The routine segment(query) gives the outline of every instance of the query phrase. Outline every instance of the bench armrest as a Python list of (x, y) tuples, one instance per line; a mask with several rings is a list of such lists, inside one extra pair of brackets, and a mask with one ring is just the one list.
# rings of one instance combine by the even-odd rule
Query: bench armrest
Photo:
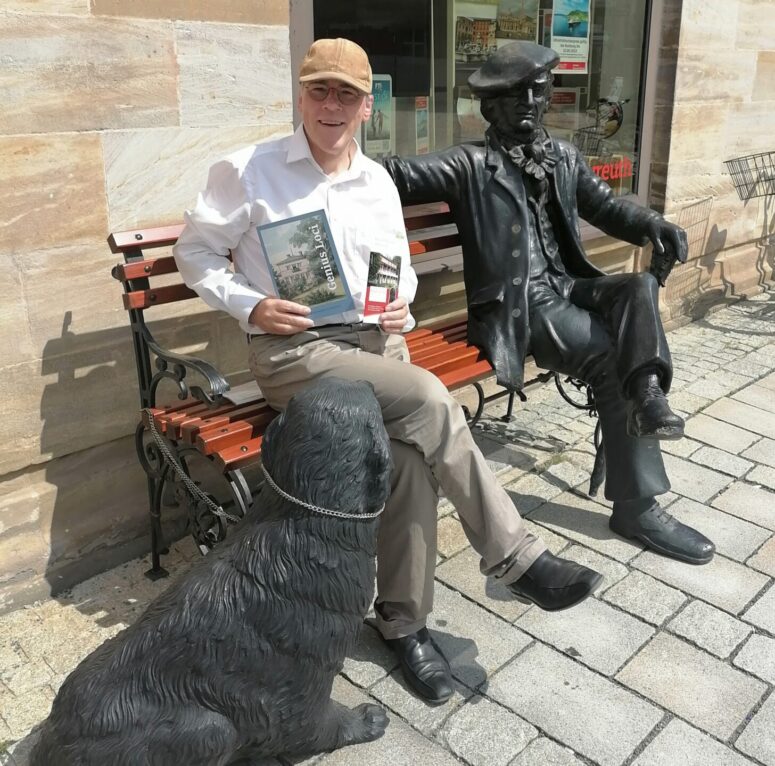
[[(142, 326), (142, 333), (149, 350), (156, 356), (155, 363), (157, 371), (153, 376), (150, 387), (151, 402), (155, 403), (157, 387), (162, 380), (172, 380), (178, 387), (178, 398), (184, 399), (191, 395), (211, 407), (219, 405), (223, 402), (223, 396), (230, 388), (230, 384), (212, 364), (202, 359), (165, 350), (155, 340), (146, 326)], [(206, 388), (196, 385), (189, 386), (185, 376), (190, 371), (197, 373), (203, 377), (207, 384)]]

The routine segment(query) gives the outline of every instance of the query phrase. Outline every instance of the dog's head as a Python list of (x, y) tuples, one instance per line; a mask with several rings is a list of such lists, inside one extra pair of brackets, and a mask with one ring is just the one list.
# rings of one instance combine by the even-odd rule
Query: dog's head
[(272, 478), (281, 489), (302, 501), (328, 509), (353, 514), (375, 513), (385, 504), (390, 488), (391, 452), (380, 409), (371, 384), (363, 381), (356, 382), (330, 377), (322, 380), (292, 398), (284, 412), (268, 426), (261, 449), (264, 465)]

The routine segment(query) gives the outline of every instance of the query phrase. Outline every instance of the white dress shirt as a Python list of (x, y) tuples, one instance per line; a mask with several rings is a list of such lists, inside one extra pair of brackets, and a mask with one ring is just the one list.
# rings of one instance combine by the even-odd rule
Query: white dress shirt
[[(313, 158), (302, 125), (291, 136), (244, 148), (211, 167), (206, 189), (199, 195), (194, 209), (185, 213), (185, 227), (172, 252), (185, 283), (197, 292), (209, 306), (225, 311), (237, 319), (245, 332), (258, 335), (263, 331), (248, 323), (248, 317), (259, 300), (276, 295), (257, 232), (257, 226), (323, 209), (326, 213), (356, 310), (320, 318), (319, 324), (362, 322), (370, 251), (402, 258), (398, 295), (411, 303), (416, 293), (417, 277), (412, 267), (399, 195), (385, 168), (366, 157), (357, 145), (349, 168), (331, 179)], [(415, 325), (410, 313), (404, 331)]]

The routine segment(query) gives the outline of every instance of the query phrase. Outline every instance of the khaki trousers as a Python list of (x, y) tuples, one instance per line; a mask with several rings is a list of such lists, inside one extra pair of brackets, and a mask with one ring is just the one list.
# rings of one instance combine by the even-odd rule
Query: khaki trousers
[(509, 497), (492, 474), (471, 435), (461, 408), (435, 375), (408, 363), (409, 354), (403, 336), (385, 334), (371, 324), (325, 326), (289, 336), (261, 335), (251, 338), (249, 365), (269, 405), (281, 411), (293, 395), (323, 377), (336, 376), (350, 380), (367, 380), (373, 385), (391, 441), (394, 465), (391, 481), (392, 492), (381, 520), (378, 540), (376, 613), (378, 625), (385, 639), (408, 635), (423, 627), (432, 608), (436, 551), (438, 487), (454, 505), (470, 543), (481, 557), (481, 572), (508, 583), (518, 579), (545, 549), (545, 544), (528, 531)]

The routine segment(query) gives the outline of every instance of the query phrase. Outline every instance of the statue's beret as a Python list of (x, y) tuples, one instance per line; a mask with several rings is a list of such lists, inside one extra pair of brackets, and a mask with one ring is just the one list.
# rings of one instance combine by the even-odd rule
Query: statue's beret
[(533, 79), (542, 72), (552, 69), (560, 60), (559, 54), (550, 48), (527, 41), (515, 41), (501, 47), (487, 59), (483, 65), (468, 78), (468, 83), (474, 95), (483, 96), (490, 95), (509, 90), (522, 83)]

